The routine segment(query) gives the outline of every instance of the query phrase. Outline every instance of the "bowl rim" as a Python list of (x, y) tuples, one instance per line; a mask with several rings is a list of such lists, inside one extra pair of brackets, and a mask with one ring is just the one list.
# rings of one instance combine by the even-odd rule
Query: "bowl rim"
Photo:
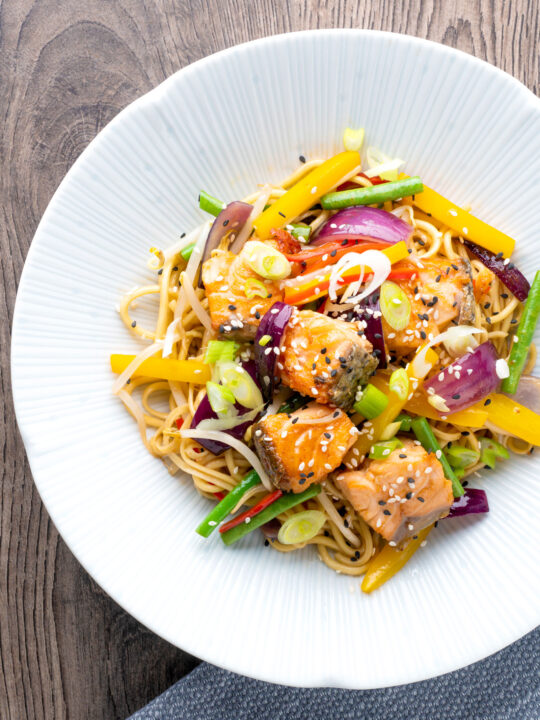
[[(99, 580), (100, 573), (98, 565), (90, 567), (86, 560), (82, 560), (72, 546), (71, 539), (62, 532), (63, 524), (60, 513), (47, 502), (47, 491), (34, 471), (37, 466), (31, 443), (31, 433), (26, 427), (18, 388), (20, 384), (16, 362), (19, 342), (22, 296), (26, 294), (28, 279), (28, 269), (41, 239), (44, 228), (56, 211), (56, 206), (80, 166), (88, 160), (100, 145), (112, 135), (127, 116), (140, 111), (148, 105), (156, 104), (181, 79), (229, 56), (244, 52), (254, 46), (269, 46), (286, 44), (305, 37), (346, 35), (360, 38), (378, 36), (389, 41), (413, 47), (425, 47), (443, 57), (457, 56), (474, 65), (482, 66), (484, 71), (499, 77), (509, 86), (519, 90), (523, 100), (540, 113), (540, 99), (519, 80), (507, 72), (482, 59), (461, 50), (430, 40), (406, 34), (377, 30), (349, 28), (333, 28), (329, 29), (310, 29), (261, 37), (220, 50), (179, 69), (152, 89), (130, 102), (94, 137), (68, 170), (50, 199), (33, 236), (20, 277), (13, 313), (10, 356), (11, 384), (15, 414), (34, 482), (44, 506), (63, 540), (84, 569), (112, 600), (144, 626), (164, 640), (206, 662), (217, 664), (211, 657), (189, 642), (178, 646), (178, 641), (151, 617), (143, 617), (131, 607), (128, 599), (120, 599), (114, 595)], [(412, 680), (406, 680), (404, 684), (412, 684), (443, 675), (480, 661), (501, 650), (519, 639), (517, 637), (509, 642), (491, 642), (487, 653), (484, 648), (480, 653), (470, 653), (465, 665), (449, 667), (433, 673), (429, 671)], [(330, 685), (326, 682), (328, 675), (322, 672), (308, 685), (264, 677), (254, 672), (250, 674), (234, 660), (225, 669), (271, 683), (303, 687), (350, 687), (334, 682)], [(356, 685), (355, 689), (371, 689), (404, 685), (403, 679), (399, 678), (392, 682), (375, 685)], [(533, 624), (527, 632), (535, 628)]]

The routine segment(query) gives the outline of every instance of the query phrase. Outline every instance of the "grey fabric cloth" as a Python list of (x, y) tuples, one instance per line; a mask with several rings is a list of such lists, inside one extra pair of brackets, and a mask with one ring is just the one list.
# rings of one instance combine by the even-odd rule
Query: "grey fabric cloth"
[(131, 720), (502, 720), (540, 720), (540, 628), (511, 646), (488, 658), (467, 668), (430, 680), (410, 685), (377, 690), (353, 691), (328, 688), (303, 689), (274, 685), (250, 679), (203, 663), (151, 703), (131, 716)]

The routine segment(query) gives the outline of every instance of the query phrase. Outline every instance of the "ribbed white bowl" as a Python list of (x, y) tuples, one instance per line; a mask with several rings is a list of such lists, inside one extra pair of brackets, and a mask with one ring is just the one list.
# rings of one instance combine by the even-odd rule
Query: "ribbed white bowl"
[(514, 641), (537, 624), (539, 616), (538, 549), (540, 545), (538, 458), (515, 458), (476, 483), (489, 491), (491, 511), (487, 518), (445, 521), (400, 575), (372, 596), (361, 595), (358, 580), (332, 574), (310, 549), (284, 556), (264, 547), (258, 532), (232, 548), (224, 548), (217, 537), (205, 542), (192, 530), (211, 505), (196, 494), (186, 478), (173, 478), (142, 448), (135, 424), (112, 393), (108, 354), (136, 349), (114, 310), (120, 294), (142, 280), (149, 246), (166, 246), (201, 220), (196, 197), (201, 187), (228, 201), (246, 194), (261, 182), (279, 179), (296, 166), (298, 155), (325, 156), (339, 150), (344, 126), (366, 126), (370, 143), (408, 160), (406, 169), (518, 239), (517, 261), (530, 278), (540, 263), (538, 236), (538, 178), (540, 174), (540, 102), (513, 78), (461, 52), (413, 38), (376, 32), (336, 30), (308, 32), (264, 39), (220, 53), (188, 67), (124, 110), (91, 144), (65, 178), (43, 217), (26, 262), (17, 300), (12, 347), (13, 378), (17, 415), (38, 489), (59, 531), (86, 569), (115, 600), (156, 633), (201, 658), (243, 674), (283, 684), (370, 688), (420, 680), (469, 664)]

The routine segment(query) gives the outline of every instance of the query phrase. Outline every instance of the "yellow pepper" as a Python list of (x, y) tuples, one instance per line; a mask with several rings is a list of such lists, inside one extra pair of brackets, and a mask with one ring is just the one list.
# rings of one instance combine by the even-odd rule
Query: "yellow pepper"
[[(328, 294), (331, 275), (331, 271), (325, 273), (321, 268), (321, 275), (309, 280), (302, 284), (291, 286), (285, 286), (284, 297), (284, 301), (289, 304), (304, 304), (323, 297)], [(408, 250), (405, 242), (401, 241), (380, 251), (387, 256), (391, 265), (408, 257)], [(354, 282), (360, 278), (361, 269), (359, 265), (347, 269), (342, 276), (345, 284), (340, 287), (344, 288), (346, 284)], [(361, 246), (351, 250), (355, 252), (361, 252)], [(366, 267), (364, 273), (369, 273), (371, 269)]]
[[(444, 414), (444, 420), (457, 425), (465, 427), (480, 428), (484, 426), (489, 415), (481, 402), (459, 412)], [(420, 416), (426, 417), (433, 420), (441, 420), (441, 414), (436, 411), (429, 403), (424, 393), (417, 393), (411, 399), (406, 402), (404, 409)]]
[(424, 541), (434, 525), (432, 525), (418, 532), (415, 539), (410, 539), (402, 548), (385, 545), (381, 551), (374, 557), (369, 564), (361, 585), (362, 591), (366, 593), (372, 592), (394, 576), (407, 562)]
[[(194, 360), (182, 360), (155, 358), (148, 358), (142, 362), (132, 376), (142, 376), (182, 382), (190, 382), (200, 384), (204, 384), (211, 379), (211, 371), (210, 366), (202, 362)], [(124, 371), (129, 364), (135, 357), (134, 355), (112, 354), (110, 358), (112, 372), (119, 374)]]
[(540, 446), (540, 415), (502, 394), (496, 393), (489, 396), (490, 403), (485, 408), (488, 416), (488, 420), (503, 431), (508, 433), (536, 446)]
[(271, 230), (281, 228), (293, 220), (318, 202), (320, 198), (342, 182), (347, 176), (351, 176), (361, 163), (359, 152), (354, 151), (347, 151), (330, 158), (301, 179), (257, 218), (254, 223), (256, 235), (263, 240), (269, 238)]
[[(389, 423), (394, 421), (404, 407), (406, 400), (401, 400), (398, 395), (392, 392), (388, 392), (389, 402), (384, 411), (377, 417), (370, 421), (369, 432), (361, 433), (352, 449), (358, 449), (359, 455), (364, 455), (368, 453), (371, 446), (380, 439), (381, 434)], [(407, 368), (407, 373), (410, 382), (411, 390), (416, 390), (419, 386), (421, 381), (438, 361), (438, 354), (430, 348), (425, 354), (424, 362), (420, 362), (415, 365), (415, 358), (410, 362)], [(380, 382), (375, 375), (370, 382), (375, 383)], [(422, 351), (421, 347), (416, 356)]]
[[(489, 250), (495, 254), (502, 252), (504, 257), (510, 257), (514, 249), (515, 240), (454, 204), (435, 191), (424, 185), (423, 192), (415, 194), (412, 199), (413, 204), (421, 210), (430, 215), (452, 229), (461, 236)], [(403, 179), (409, 177), (401, 172), (399, 178)]]

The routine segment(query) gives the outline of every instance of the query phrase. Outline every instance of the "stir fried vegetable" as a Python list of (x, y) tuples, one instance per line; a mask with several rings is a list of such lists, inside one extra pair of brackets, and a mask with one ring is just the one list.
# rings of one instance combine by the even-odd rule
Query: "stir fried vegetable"
[(285, 521), (278, 533), (278, 541), (285, 545), (304, 543), (316, 536), (326, 522), (326, 516), (323, 512), (315, 510), (309, 510), (298, 513), (296, 513)]
[(226, 207), (226, 203), (217, 199), (205, 191), (201, 190), (199, 196), (199, 206), (202, 210), (207, 212), (212, 215), (216, 216)]
[(508, 359), (509, 375), (502, 383), (502, 390), (507, 393), (512, 394), (516, 391), (523, 369), (525, 365), (540, 312), (540, 271), (538, 271), (531, 287), (520, 322), (519, 323), (515, 339)]
[(252, 507), (240, 514), (219, 528), (219, 533), (224, 533), (241, 524), (244, 523), (248, 524), (251, 520), (254, 517), (277, 500), (284, 493), (279, 488), (265, 496)]
[(388, 544), (371, 560), (361, 585), (362, 592), (369, 593), (378, 588), (394, 576), (407, 562), (426, 539), (433, 526), (431, 526), (418, 532), (416, 536), (406, 542), (404, 546), (398, 547)]
[(244, 495), (252, 488), (260, 484), (260, 478), (256, 472), (252, 470), (244, 476), (240, 483), (229, 492), (208, 514), (196, 529), (196, 532), (203, 537), (208, 537), (225, 517), (234, 509)]
[(403, 447), (403, 443), (399, 439), (395, 438), (394, 439), (375, 443), (371, 449), (368, 457), (371, 459), (379, 460), (383, 459), (391, 454), (395, 450)]
[(377, 205), (391, 200), (395, 200), (422, 192), (423, 186), (421, 179), (417, 176), (370, 187), (363, 187), (347, 190), (329, 193), (321, 198), (321, 204), (324, 209), (336, 209), (360, 205)]
[(417, 438), (428, 452), (433, 452), (437, 457), (443, 468), (445, 476), (451, 481), (453, 492), (455, 497), (460, 497), (464, 492), (463, 488), (460, 482), (443, 452), (426, 418), (418, 417), (412, 420), (411, 427)]
[[(134, 378), (142, 376), (182, 382), (204, 384), (211, 378), (211, 370), (207, 364), (196, 360), (180, 360), (156, 358), (148, 358), (141, 363), (133, 373)], [(122, 373), (135, 358), (135, 355), (111, 354), (110, 359), (112, 371), (118, 374)]]
[(490, 422), (502, 431), (519, 438), (536, 446), (540, 446), (540, 415), (502, 394), (496, 393), (488, 398), (484, 404)]
[(480, 443), (481, 453), (480, 458), (483, 464), (494, 470), (497, 459), (509, 459), (509, 452), (505, 447), (491, 438), (481, 438)]
[(365, 418), (370, 420), (381, 414), (387, 406), (389, 401), (387, 396), (372, 384), (368, 384), (360, 393), (360, 396), (355, 403), (353, 407), (354, 411), (360, 414)]

